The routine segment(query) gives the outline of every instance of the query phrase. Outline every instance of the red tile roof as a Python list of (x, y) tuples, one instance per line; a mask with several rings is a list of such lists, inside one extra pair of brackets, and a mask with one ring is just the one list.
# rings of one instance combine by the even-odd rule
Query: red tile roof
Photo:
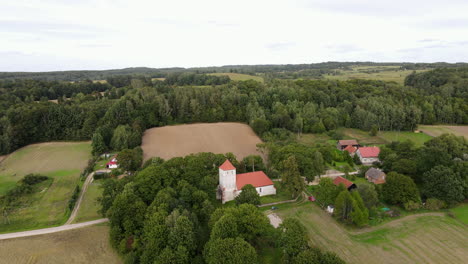
[(342, 146), (347, 145), (358, 145), (358, 142), (355, 140), (339, 140), (339, 144)]
[(273, 183), (271, 179), (262, 171), (258, 171), (254, 172), (250, 172), (248, 173), (238, 174), (236, 176), (236, 181), (237, 189), (240, 190), (244, 185), (249, 184), (253, 185), (255, 187), (260, 187), (264, 186), (273, 185)]
[(236, 169), (229, 160), (226, 160), (219, 168), (223, 170), (224, 171), (230, 170), (234, 170)]
[(338, 176), (338, 177), (334, 179), (333, 183), (338, 186), (338, 185), (342, 183), (344, 184), (346, 188), (349, 188), (352, 184), (353, 186), (353, 182), (350, 181), (340, 176)]
[(377, 157), (379, 157), (378, 156), (380, 152), (380, 148), (375, 146), (373, 147), (363, 147), (359, 148), (360, 155), (364, 158)]
[(348, 153), (352, 154), (356, 152), (357, 150), (357, 148), (352, 146), (353, 145), (349, 145), (344, 149), (342, 150), (344, 151), (348, 151)]

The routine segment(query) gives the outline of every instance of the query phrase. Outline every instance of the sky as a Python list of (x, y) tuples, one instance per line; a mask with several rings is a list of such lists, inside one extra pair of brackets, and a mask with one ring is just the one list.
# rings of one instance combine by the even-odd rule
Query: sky
[(298, 0), (279, 1), (275, 0), (194, 0), (190, 1), (174, 0), (95, 0), (0, 0), (0, 71), (45, 71), (114, 69), (130, 67), (197, 67), (231, 65), (315, 63), (329, 61), (422, 62), (468, 62), (468, 0)]

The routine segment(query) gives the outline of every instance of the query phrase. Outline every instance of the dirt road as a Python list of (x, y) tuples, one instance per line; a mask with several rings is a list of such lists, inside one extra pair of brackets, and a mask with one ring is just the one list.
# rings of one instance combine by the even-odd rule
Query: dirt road
[(14, 233), (0, 234), (0, 240), (24, 237), (33, 236), (52, 233), (75, 229), (84, 227), (101, 223), (107, 222), (109, 220), (106, 218), (102, 219), (100, 219), (81, 223), (64, 225), (56, 227), (40, 229), (28, 231), (16, 232)]

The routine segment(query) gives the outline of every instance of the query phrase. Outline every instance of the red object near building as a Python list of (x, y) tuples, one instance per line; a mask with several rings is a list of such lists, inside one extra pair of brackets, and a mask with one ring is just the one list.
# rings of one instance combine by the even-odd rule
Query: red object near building
[(316, 200), (314, 196), (310, 196), (308, 197), (309, 201), (314, 202)]

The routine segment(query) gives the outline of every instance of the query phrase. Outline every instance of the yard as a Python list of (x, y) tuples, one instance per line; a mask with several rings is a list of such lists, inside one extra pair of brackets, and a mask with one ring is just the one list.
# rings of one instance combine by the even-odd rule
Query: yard
[(98, 212), (101, 208), (101, 204), (96, 200), (102, 195), (102, 190), (100, 187), (103, 180), (94, 180), (89, 186), (84, 196), (80, 207), (77, 215), (74, 221), (76, 223), (94, 220), (104, 217)]
[(0, 195), (4, 194), (10, 189), (15, 186), (16, 182), (29, 173), (40, 173), (53, 178), (51, 186), (44, 186), (42, 190), (28, 196), (23, 207), (19, 208), (11, 213), (8, 217), (10, 224), (4, 224), (0, 225), (0, 233), (23, 230), (26, 230), (59, 225), (66, 221), (68, 206), (68, 202), (78, 182), (81, 171), (85, 168), (90, 157), (91, 146), (89, 142), (51, 142), (31, 145), (23, 148), (9, 155), (0, 165)]
[(279, 206), (275, 213), (283, 218), (292, 217), (299, 219), (306, 227), (310, 238), (311, 244), (325, 250), (330, 250), (336, 253), (348, 263), (464, 263), (468, 256), (468, 228), (457, 220), (440, 213), (412, 215), (389, 222), (377, 227), (372, 227), (357, 231), (351, 231), (346, 229), (328, 214), (316, 205), (309, 202), (304, 202)]

